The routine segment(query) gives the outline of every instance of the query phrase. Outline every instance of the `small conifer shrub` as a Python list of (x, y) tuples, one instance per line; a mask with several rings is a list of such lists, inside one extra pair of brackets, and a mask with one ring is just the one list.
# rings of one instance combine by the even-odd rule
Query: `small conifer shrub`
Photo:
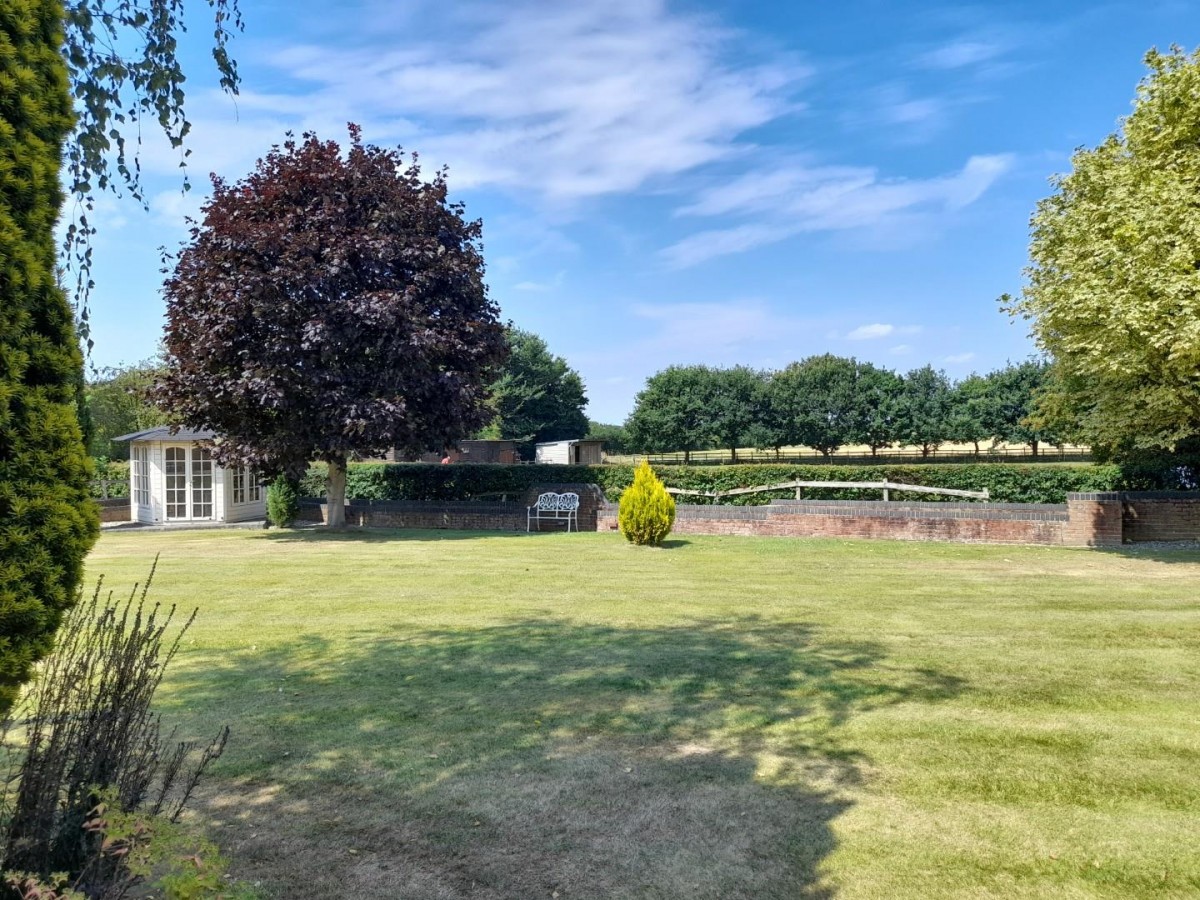
[(674, 499), (666, 490), (663, 484), (655, 475), (647, 461), (643, 461), (635, 470), (633, 482), (621, 495), (618, 519), (620, 530), (630, 542), (640, 545), (659, 545), (672, 530), (676, 512)]
[(293, 525), (299, 513), (299, 493), (298, 484), (295, 480), (285, 477), (277, 477), (269, 486), (267, 492), (267, 513), (270, 524), (275, 527), (287, 528)]

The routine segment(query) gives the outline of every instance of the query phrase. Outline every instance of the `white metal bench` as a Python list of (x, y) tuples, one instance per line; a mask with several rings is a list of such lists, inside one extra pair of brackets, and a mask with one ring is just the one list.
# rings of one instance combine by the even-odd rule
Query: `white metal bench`
[(535, 504), (527, 508), (527, 532), (532, 531), (534, 523), (538, 522), (539, 530), (541, 521), (562, 521), (566, 523), (566, 529), (569, 533), (573, 522), (575, 531), (578, 532), (578, 510), (580, 502), (578, 494), (571, 492), (558, 493), (547, 492), (539, 495)]

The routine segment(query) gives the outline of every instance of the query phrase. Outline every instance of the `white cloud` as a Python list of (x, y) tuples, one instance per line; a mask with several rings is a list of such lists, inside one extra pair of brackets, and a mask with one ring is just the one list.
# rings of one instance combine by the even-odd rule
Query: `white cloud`
[(906, 344), (901, 344), (889, 348), (888, 353), (895, 355), (910, 355), (913, 351), (913, 346)]
[(845, 335), (846, 340), (871, 340), (889, 336), (914, 335), (923, 332), (923, 326), (911, 325), (898, 326), (886, 323), (874, 323), (857, 327)]
[(794, 166), (768, 172), (755, 171), (702, 193), (697, 201), (678, 210), (679, 215), (705, 216), (734, 215), (754, 216), (758, 221), (695, 233), (661, 250), (660, 254), (672, 268), (685, 268), (711, 259), (775, 243), (801, 233), (875, 227), (903, 214), (914, 212), (952, 213), (973, 203), (1014, 164), (1012, 155), (972, 156), (957, 173), (926, 179), (884, 179), (876, 169), (839, 167), (817, 168)]
[(197, 148), (196, 156), (226, 164), (235, 153), (242, 169), (247, 138), (259, 153), (289, 128), (341, 135), (347, 120), (359, 121), (372, 142), (394, 139), (419, 150), (428, 162), (450, 165), (452, 187), (497, 186), (567, 203), (581, 198), (636, 190), (653, 179), (671, 176), (736, 154), (741, 134), (797, 109), (791, 95), (809, 70), (791, 60), (751, 64), (731, 61), (739, 36), (702, 18), (675, 13), (659, 0), (621, 0), (603, 4), (547, 3), (528, 0), (500, 5), (484, 2), (427, 6), (421, 29), (390, 27), (409, 13), (380, 7), (372, 44), (349, 47), (305, 45), (280, 48), (270, 59), (275, 68), (309, 90), (299, 93), (252, 93), (238, 98), (244, 140), (215, 139), (220, 146)]
[(962, 353), (949, 355), (943, 358), (943, 362), (950, 364), (960, 364), (969, 362), (975, 358), (976, 354), (972, 352), (966, 352)]
[(1007, 48), (998, 42), (978, 39), (960, 39), (919, 55), (916, 60), (917, 65), (926, 68), (938, 70), (952, 70), (972, 66), (992, 60), (1004, 53)]
[(546, 293), (560, 289), (564, 283), (566, 271), (559, 271), (553, 278), (545, 281), (541, 281), (527, 280), (519, 282), (513, 285), (513, 290), (518, 291), (536, 293)]
[(850, 340), (866, 340), (880, 338), (890, 335), (896, 330), (894, 325), (888, 324), (877, 323), (858, 327), (847, 334), (846, 338)]

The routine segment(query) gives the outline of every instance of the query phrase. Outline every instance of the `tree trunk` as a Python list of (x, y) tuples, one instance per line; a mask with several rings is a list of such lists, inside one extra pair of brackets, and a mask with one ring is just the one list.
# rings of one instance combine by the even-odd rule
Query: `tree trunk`
[(980, 454), (979, 443), (978, 439), (973, 441), (974, 447), (974, 454), (977, 458)]
[(684, 450), (684, 466), (690, 465), (690, 450)]
[(1039, 441), (1033, 439), (1030, 443), (1032, 450), (1032, 455), (1035, 460), (1038, 456), (1039, 448)]
[(345, 528), (346, 460), (344, 456), (328, 463), (327, 492), (327, 528)]
[(736, 464), (738, 460), (737, 457), (737, 447), (731, 447), (731, 463)]

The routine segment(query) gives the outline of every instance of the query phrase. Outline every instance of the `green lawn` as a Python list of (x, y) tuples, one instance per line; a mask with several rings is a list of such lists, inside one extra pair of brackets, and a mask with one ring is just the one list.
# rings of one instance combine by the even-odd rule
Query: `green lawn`
[(1196, 897), (1200, 886), (1200, 552), (1161, 550), (1131, 553), (853, 541), (685, 537), (658, 551), (631, 547), (615, 535), (489, 535), (418, 531), (345, 534), (209, 532), (104, 535), (89, 562), (121, 594), (162, 554), (152, 597), (201, 611), (160, 694), (166, 716), (201, 734), (229, 722), (235, 733), (195, 807), (242, 877), (260, 881), (278, 898), (771, 898)]

